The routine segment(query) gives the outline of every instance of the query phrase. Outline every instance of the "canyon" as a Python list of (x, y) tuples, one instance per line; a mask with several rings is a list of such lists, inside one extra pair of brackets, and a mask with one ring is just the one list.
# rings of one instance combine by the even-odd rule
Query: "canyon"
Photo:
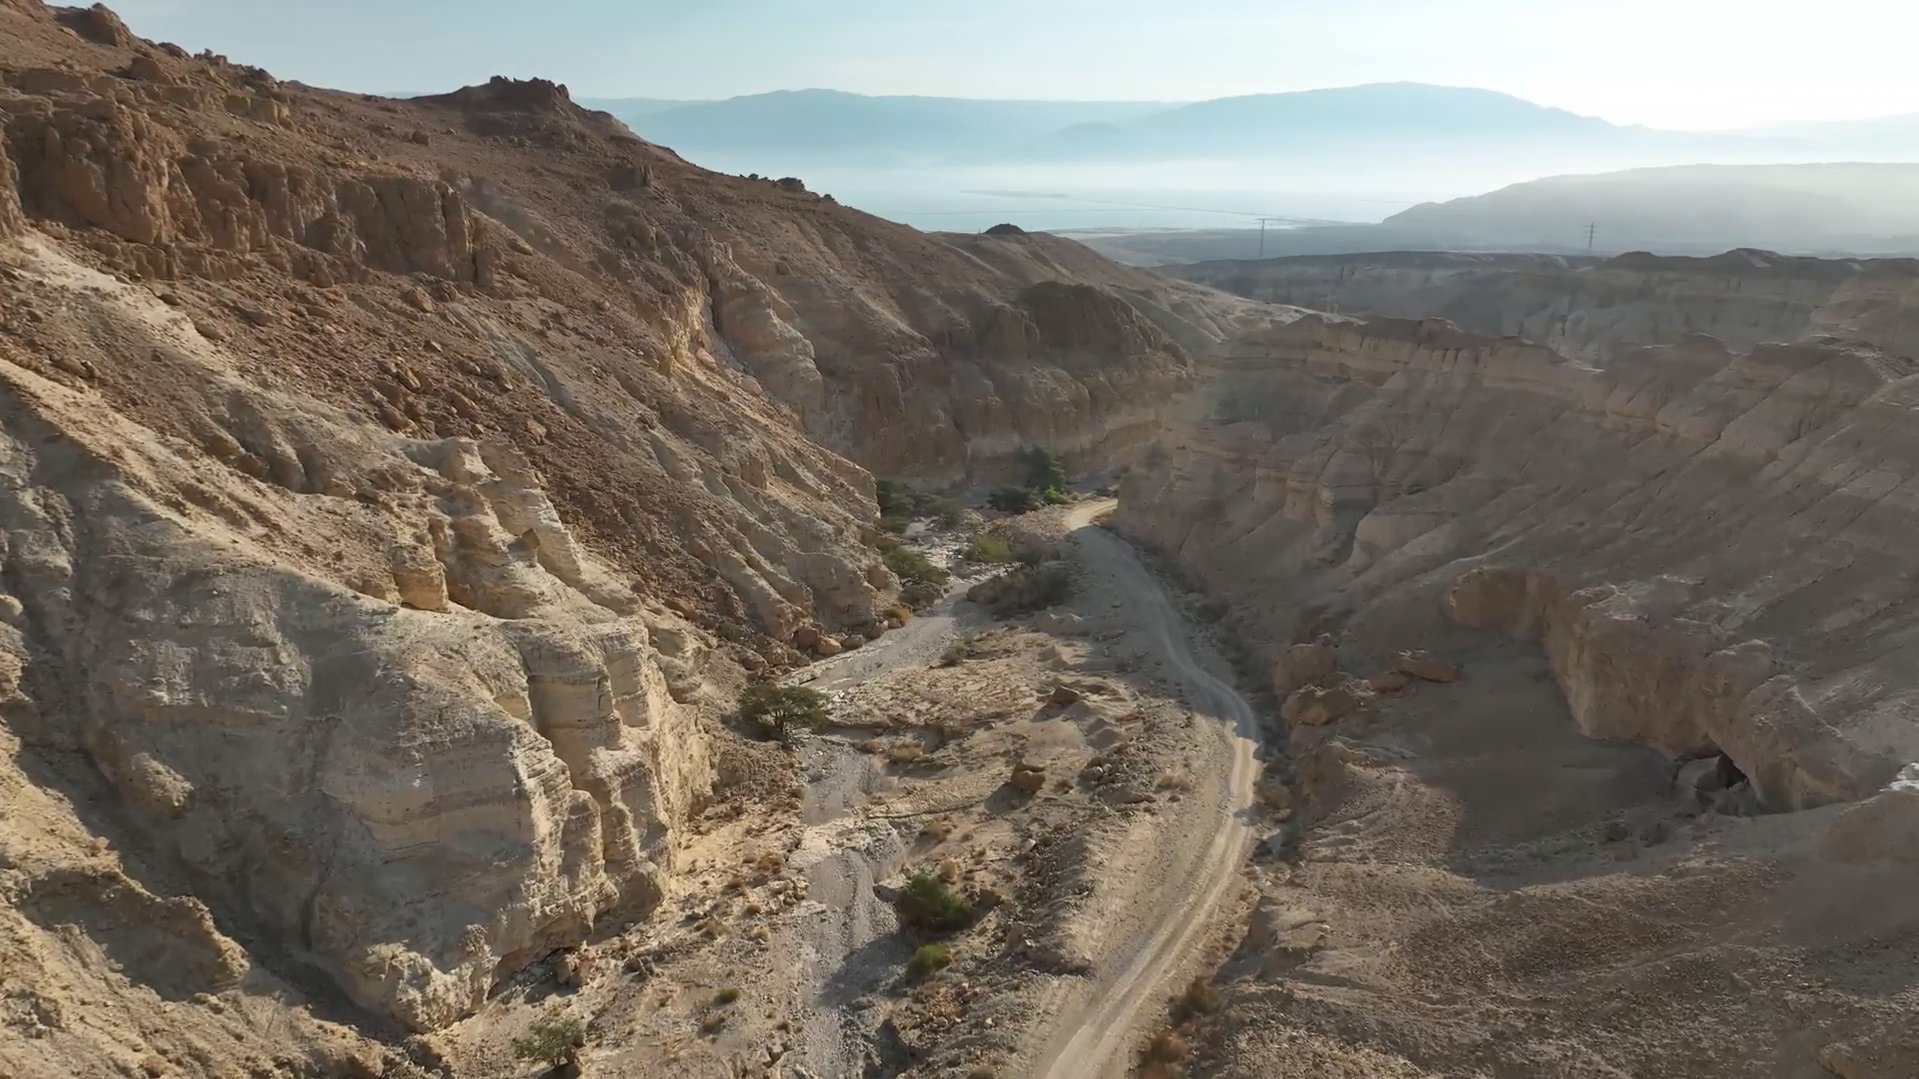
[[(133, 35), (111, 11), (0, 0), (0, 1009), (0, 1072), (37, 1075), (535, 1075), (512, 1043), (576, 1017), (586, 1074), (1847, 1075), (1911, 1075), (1919, 780), (1919, 555), (1905, 539), (1919, 510), (1919, 381), (1906, 314), (1919, 268), (1892, 260), (1386, 255), (1131, 270), (1044, 233), (922, 234), (782, 180), (707, 173), (536, 78), (402, 101), (316, 89)], [(967, 555), (988, 534), (1074, 574), (1077, 592), (1047, 610), (998, 616), (956, 591), (910, 612), (891, 550), (905, 543), (977, 585), (998, 570)], [(977, 911), (930, 976), (909, 979), (893, 898), (920, 872), (947, 879)], [(1104, 500), (987, 519), (962, 503), (1017, 474), (1026, 448), (1042, 447)], [(743, 690), (763, 681), (822, 688), (831, 723), (788, 744), (752, 738), (737, 716)], [(896, 539), (881, 521), (877, 477), (951, 495)]]

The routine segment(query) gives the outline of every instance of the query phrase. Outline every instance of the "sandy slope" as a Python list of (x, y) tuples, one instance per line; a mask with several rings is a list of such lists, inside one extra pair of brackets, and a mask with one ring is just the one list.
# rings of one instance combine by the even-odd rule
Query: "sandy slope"
[(1255, 718), (1252, 709), (1227, 681), (1214, 672), (1223, 666), (1193, 639), (1193, 631), (1127, 543), (1089, 525), (1114, 502), (1089, 503), (1073, 512), (1078, 548), (1089, 572), (1112, 575), (1132, 598), (1140, 629), (1201, 718), (1214, 720), (1204, 741), (1214, 767), (1199, 770), (1202, 784), (1187, 800), (1187, 816), (1201, 836), (1200, 858), (1181, 875), (1163, 877), (1154, 895), (1149, 931), (1120, 939), (1124, 950), (1101, 962), (1079, 1005), (1063, 1011), (1033, 1073), (1050, 1077), (1111, 1075), (1140, 1017), (1164, 1000), (1168, 988), (1188, 965), (1212, 912), (1235, 879), (1252, 835), (1250, 814), (1258, 768), (1254, 755)]

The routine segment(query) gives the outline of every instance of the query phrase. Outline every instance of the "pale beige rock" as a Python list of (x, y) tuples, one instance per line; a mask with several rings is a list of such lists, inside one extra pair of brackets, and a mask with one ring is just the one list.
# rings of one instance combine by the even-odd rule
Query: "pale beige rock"
[(1315, 642), (1290, 645), (1273, 664), (1272, 678), (1274, 689), (1282, 698), (1303, 687), (1319, 685), (1331, 679), (1337, 673), (1337, 660), (1331, 637), (1326, 635)]
[(1331, 687), (1306, 686), (1294, 691), (1282, 703), (1281, 718), (1289, 724), (1304, 726), (1319, 726), (1334, 722), (1359, 711), (1371, 695), (1371, 689), (1366, 683), (1353, 679), (1348, 679)]
[(1042, 766), (1023, 762), (1015, 766), (1008, 782), (1018, 790), (1029, 795), (1038, 793), (1045, 785), (1046, 775)]
[(1395, 671), (1406, 676), (1429, 682), (1448, 683), (1456, 681), (1460, 674), (1456, 665), (1424, 650), (1407, 650), (1395, 653), (1392, 660)]

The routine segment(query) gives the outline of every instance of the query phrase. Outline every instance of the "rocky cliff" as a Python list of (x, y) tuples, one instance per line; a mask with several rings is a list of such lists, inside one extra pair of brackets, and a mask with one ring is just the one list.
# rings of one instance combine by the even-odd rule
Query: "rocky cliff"
[(1198, 263), (1170, 270), (1183, 278), (1262, 300), (1348, 314), (1409, 318), (1440, 317), (1476, 334), (1522, 336), (1570, 356), (1601, 364), (1635, 347), (1671, 343), (1692, 334), (1710, 335), (1741, 351), (1768, 342), (1831, 336), (1866, 342), (1902, 355), (1919, 347), (1919, 321), (1911, 314), (1919, 288), (1919, 263), (1909, 259), (1817, 259), (1743, 250), (1696, 258), (1630, 254), (1604, 260), (1538, 255), (1481, 255), (1411, 252)]
[[(505, 80), (409, 102), (318, 91), (218, 57), (140, 41), (109, 11), (6, 0), (0, 7), (0, 759), (0, 956), (10, 973), (3, 1022), (37, 1034), (0, 1041), (0, 1071), (53, 1075), (81, 1060), (138, 1066), (149, 1048), (195, 1072), (262, 1046), (315, 1075), (371, 1069), (355, 1036), (274, 1002), (316, 1000), (357, 1021), (427, 1030), (472, 1012), (505, 977), (602, 927), (644, 917), (672, 887), (682, 824), (708, 797), (708, 735), (742, 671), (797, 659), (785, 643), (821, 622), (876, 636), (898, 587), (872, 546), (873, 472), (949, 479), (991, 470), (1021, 445), (1039, 442), (1092, 463), (1122, 458), (1156, 429), (1158, 404), (1191, 381), (1188, 349), (1216, 338), (1211, 294), (1130, 273), (1050, 236), (929, 236), (843, 208), (799, 184), (707, 174), (573, 103), (563, 85)], [(122, 1009), (126, 1021), (92, 1025), (72, 1014), (80, 1000)], [(243, 1015), (181, 1003), (229, 990), (248, 1003)]]
[(1295, 311), (1246, 336), (1210, 366), (1205, 385), (1122, 488), (1122, 520), (1231, 596), (1254, 634), (1279, 643), (1408, 607), (1541, 641), (1577, 723), (1594, 738), (1636, 740), (1676, 755), (1726, 753), (1773, 806), (1802, 806), (1867, 797), (1919, 755), (1911, 643), (1919, 622), (1911, 587), (1919, 560), (1902, 536), (1919, 484), (1919, 449), (1910, 420), (1919, 389), (1914, 362), (1867, 345), (1829, 342), (1730, 349), (1709, 338), (1622, 353), (1604, 370), (1520, 340), (1479, 337), (1436, 321), (1356, 320)]

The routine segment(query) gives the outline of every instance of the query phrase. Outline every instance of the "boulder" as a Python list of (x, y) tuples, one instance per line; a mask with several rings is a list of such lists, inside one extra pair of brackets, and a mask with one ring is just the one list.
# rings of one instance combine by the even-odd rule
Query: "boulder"
[(1009, 781), (1013, 787), (1029, 795), (1038, 793), (1045, 785), (1046, 775), (1042, 766), (1025, 762), (1021, 762), (1015, 766)]
[(1393, 666), (1396, 671), (1413, 678), (1438, 683), (1451, 683), (1459, 678), (1459, 670), (1457, 666), (1424, 650), (1416, 649), (1397, 652), (1393, 658)]
[(1328, 634), (1311, 643), (1293, 645), (1286, 649), (1273, 664), (1272, 677), (1275, 692), (1284, 697), (1303, 687), (1321, 684), (1331, 679), (1337, 670), (1337, 661), (1332, 639)]
[(843, 650), (843, 645), (838, 639), (830, 635), (822, 634), (813, 642), (812, 649), (815, 655), (825, 658), (837, 655)]
[(1349, 679), (1331, 687), (1306, 686), (1296, 690), (1285, 699), (1281, 709), (1282, 720), (1291, 725), (1316, 726), (1328, 724), (1359, 711), (1372, 693), (1365, 683)]
[(1377, 673), (1367, 681), (1376, 694), (1391, 695), (1402, 693), (1409, 687), (1411, 679), (1405, 674), (1396, 670)]
[(81, 37), (96, 44), (118, 48), (123, 48), (132, 45), (136, 40), (130, 30), (118, 16), (103, 4), (95, 4), (90, 7), (61, 10), (57, 16), (60, 22), (74, 30)]
[(1820, 840), (1819, 853), (1823, 858), (1848, 865), (1912, 869), (1919, 868), (1919, 764), (1907, 767), (1893, 785), (1881, 793), (1847, 808), (1832, 820)]
[(1048, 698), (1050, 704), (1062, 707), (1070, 706), (1082, 700), (1084, 695), (1077, 689), (1063, 683), (1054, 687)]
[(792, 639), (793, 646), (803, 651), (812, 649), (822, 636), (823, 630), (816, 624), (801, 625), (794, 633)]

